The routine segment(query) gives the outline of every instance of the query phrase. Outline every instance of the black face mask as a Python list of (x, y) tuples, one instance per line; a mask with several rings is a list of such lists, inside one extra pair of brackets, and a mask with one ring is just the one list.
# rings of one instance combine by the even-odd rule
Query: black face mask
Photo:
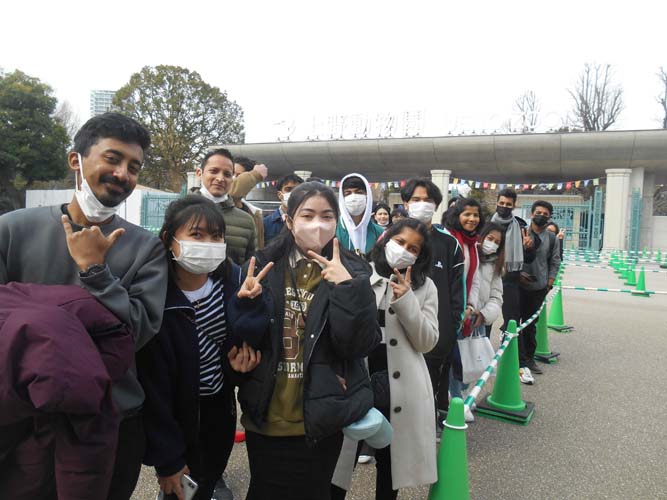
[(537, 215), (533, 216), (532, 220), (535, 225), (539, 227), (543, 227), (547, 224), (549, 217), (548, 217), (544, 215)]
[(512, 212), (513, 209), (508, 207), (502, 206), (496, 206), (496, 213), (502, 218), (507, 218), (511, 216)]

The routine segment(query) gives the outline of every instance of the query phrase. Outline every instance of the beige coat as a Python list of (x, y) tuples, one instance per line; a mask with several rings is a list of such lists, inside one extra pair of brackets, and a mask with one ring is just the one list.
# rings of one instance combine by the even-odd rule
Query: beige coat
[[(422, 354), (428, 352), (436, 345), (438, 338), (438, 305), (437, 290), (431, 280), (427, 279), (424, 285), (415, 291), (410, 291), (394, 302), (392, 288), (388, 285), (388, 281), (374, 272), (370, 279), (379, 308), (384, 297), (388, 306), (385, 316), (385, 340), (387, 344), (387, 351), (391, 404), (390, 421), (394, 430), (394, 436), (391, 445), (392, 488), (396, 489), (431, 484), (437, 481), (435, 415), (434, 398), (428, 370)], [(346, 439), (339, 460), (333, 483), (347, 490), (350, 486), (353, 461), (345, 454), (356, 451), (356, 447)]]

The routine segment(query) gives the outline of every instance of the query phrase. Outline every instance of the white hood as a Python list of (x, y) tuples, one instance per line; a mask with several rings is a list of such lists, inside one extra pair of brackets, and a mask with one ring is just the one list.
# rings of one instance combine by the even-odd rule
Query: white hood
[[(363, 175), (356, 173), (352, 173), (347, 175), (341, 180), (339, 188), (339, 194), (338, 201), (341, 220), (348, 232), (350, 241), (353, 246), (350, 250), (358, 249), (363, 253), (365, 253), (368, 224), (371, 217), (373, 201), (373, 197), (370, 185), (367, 180)], [(343, 185), (346, 179), (352, 177), (357, 177), (363, 180), (366, 190), (367, 201), (366, 209), (359, 224), (355, 226), (354, 222), (346, 207), (343, 192)]]

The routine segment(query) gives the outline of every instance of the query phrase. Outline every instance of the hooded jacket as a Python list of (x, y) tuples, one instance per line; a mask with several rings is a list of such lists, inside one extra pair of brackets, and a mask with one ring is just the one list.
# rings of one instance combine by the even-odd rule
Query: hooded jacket
[[(340, 219), (335, 232), (341, 246), (353, 252), (357, 251), (363, 254), (367, 254), (373, 247), (378, 238), (383, 234), (384, 229), (376, 224), (372, 220), (372, 212), (373, 200), (371, 188), (366, 178), (356, 172), (345, 176), (340, 183), (338, 201), (339, 205)], [(367, 197), (366, 206), (362, 219), (358, 225), (355, 224), (346, 206), (343, 191), (343, 184), (349, 177), (358, 177), (364, 182)]]

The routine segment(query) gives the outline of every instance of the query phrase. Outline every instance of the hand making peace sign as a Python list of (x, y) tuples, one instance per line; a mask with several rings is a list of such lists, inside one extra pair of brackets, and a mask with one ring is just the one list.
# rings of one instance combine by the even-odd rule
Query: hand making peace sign
[(93, 226), (89, 228), (84, 228), (79, 231), (73, 231), (69, 219), (66, 215), (62, 215), (61, 220), (66, 236), (66, 240), (69, 252), (72, 258), (81, 270), (85, 272), (93, 265), (104, 264), (106, 254), (111, 247), (126, 230), (122, 228), (119, 228), (110, 233), (108, 237), (102, 233), (99, 226)]
[(522, 229), (523, 245), (524, 249), (531, 249), (533, 246), (533, 242), (532, 238), (528, 232), (528, 231), (526, 228)]
[(340, 259), (340, 252), (338, 238), (333, 238), (333, 256), (331, 260), (329, 260), (311, 250), (307, 252), (309, 257), (321, 263), (324, 267), (321, 274), (324, 279), (332, 283), (337, 284), (352, 279), (351, 275), (343, 265)]
[(263, 279), (273, 266), (273, 262), (269, 262), (259, 273), (256, 277), (254, 276), (255, 268), (255, 257), (251, 257), (246, 278), (238, 291), (237, 296), (239, 299), (246, 298), (252, 299), (260, 295), (262, 292), (261, 280)]
[(397, 278), (398, 282), (389, 281), (390, 286), (391, 286), (394, 293), (393, 296), (393, 300), (398, 300), (404, 295), (411, 290), (411, 272), (412, 266), (408, 266), (404, 278), (400, 273), (398, 269), (394, 268), (394, 274)]

